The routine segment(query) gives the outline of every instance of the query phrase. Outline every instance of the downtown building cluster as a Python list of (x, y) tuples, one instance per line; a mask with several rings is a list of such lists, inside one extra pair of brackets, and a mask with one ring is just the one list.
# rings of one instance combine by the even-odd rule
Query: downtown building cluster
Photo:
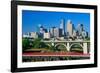
[(68, 20), (67, 22), (63, 19), (61, 19), (60, 23), (60, 27), (59, 28), (57, 27), (52, 27), (48, 28), (48, 29), (43, 26), (42, 25), (38, 26), (38, 31), (34, 32), (28, 32), (27, 34), (23, 34), (23, 38), (34, 38), (32, 39), (36, 38), (49, 39), (66, 40), (64, 39), (69, 40), (82, 40), (88, 37), (89, 37), (89, 35), (87, 31), (85, 29), (83, 24), (77, 24), (76, 29), (75, 27), (71, 20)]

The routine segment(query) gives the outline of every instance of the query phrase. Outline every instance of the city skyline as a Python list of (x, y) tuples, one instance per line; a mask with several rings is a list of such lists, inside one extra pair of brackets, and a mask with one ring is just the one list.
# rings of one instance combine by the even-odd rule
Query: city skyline
[(37, 11), (23, 10), (22, 13), (22, 26), (23, 26), (22, 30), (24, 34), (28, 32), (37, 32), (38, 28), (38, 25), (41, 25), (45, 27), (43, 28), (50, 29), (51, 27), (55, 27), (60, 28), (61, 20), (64, 19), (65, 23), (65, 30), (67, 30), (66, 25), (68, 20), (70, 19), (72, 22), (72, 23), (75, 27), (76, 29), (77, 27), (76, 26), (79, 24), (79, 23), (84, 25), (86, 27), (84, 27), (86, 31), (90, 33), (90, 17), (89, 13), (80, 13), (66, 12), (55, 12), (41, 11)]

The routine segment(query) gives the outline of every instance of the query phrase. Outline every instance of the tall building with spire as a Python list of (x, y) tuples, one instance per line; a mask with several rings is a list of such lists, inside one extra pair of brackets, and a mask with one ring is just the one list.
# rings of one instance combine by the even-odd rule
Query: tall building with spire
[(62, 29), (62, 34), (64, 37), (65, 33), (65, 23), (64, 19), (61, 19), (60, 25), (60, 29)]
[(67, 31), (66, 31), (68, 36), (72, 36), (73, 34), (73, 25), (71, 20), (68, 20), (67, 23)]

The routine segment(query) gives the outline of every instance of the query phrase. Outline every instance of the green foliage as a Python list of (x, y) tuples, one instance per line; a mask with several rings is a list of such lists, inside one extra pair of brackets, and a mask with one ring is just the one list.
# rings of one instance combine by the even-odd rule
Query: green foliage
[(50, 47), (43, 42), (40, 43), (41, 47), (41, 48), (45, 48), (48, 49)]
[(50, 49), (53, 51), (56, 51), (56, 47), (51, 45)]
[(35, 48), (48, 48), (48, 46), (43, 42), (41, 42), (41, 38), (36, 38), (38, 39), (34, 39), (32, 47)]
[(41, 40), (40, 38), (35, 38), (37, 39), (34, 39), (32, 47), (35, 48), (40, 48)]
[(57, 50), (55, 46), (54, 47), (51, 43), (47, 44), (49, 45), (45, 44), (45, 48), (51, 51), (52, 51), (52, 52)]
[(30, 47), (30, 42), (27, 38), (23, 38), (25, 39), (22, 39), (22, 45), (23, 51), (24, 51)]

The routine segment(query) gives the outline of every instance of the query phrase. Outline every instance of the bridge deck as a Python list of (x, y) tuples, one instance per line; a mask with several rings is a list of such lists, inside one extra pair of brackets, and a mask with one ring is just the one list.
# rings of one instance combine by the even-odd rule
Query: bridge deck
[(66, 42), (77, 43), (86, 43), (84, 42), (89, 43), (91, 42), (89, 41), (57, 41), (59, 40), (51, 41), (44, 41), (46, 40), (40, 42), (44, 42), (47, 43), (45, 42), (50, 43), (50, 42), (59, 43), (64, 43), (62, 42), (66, 43), (64, 42), (68, 43)]
[(79, 57), (90, 57), (90, 54), (86, 54), (73, 52), (43, 52), (45, 53), (39, 52), (40, 53), (36, 52), (32, 53), (34, 52), (31, 52), (27, 53), (29, 52), (25, 53), (23, 53), (23, 56), (30, 56), (28, 57), (35, 56), (66, 56)]

